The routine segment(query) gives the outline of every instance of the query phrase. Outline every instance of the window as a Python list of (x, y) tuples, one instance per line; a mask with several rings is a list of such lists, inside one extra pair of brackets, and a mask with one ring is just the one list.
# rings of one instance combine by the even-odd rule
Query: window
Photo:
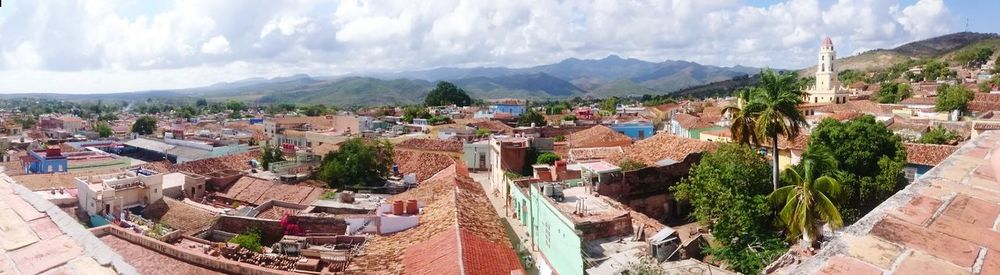
[(645, 131), (639, 131), (638, 134), (638, 138), (640, 139), (644, 139), (645, 137)]

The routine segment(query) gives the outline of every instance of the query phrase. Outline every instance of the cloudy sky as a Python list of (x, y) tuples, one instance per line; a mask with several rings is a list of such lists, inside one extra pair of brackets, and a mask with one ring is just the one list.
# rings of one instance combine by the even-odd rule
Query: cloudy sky
[(792, 0), (788, 1), (714, 0), (602, 0), (596, 1), (502, 0), (301, 1), (111, 0), (3, 0), (0, 9), (0, 92), (107, 92), (192, 87), (253, 77), (270, 77), (304, 73), (323, 76), (372, 71), (398, 71), (450, 66), (529, 66), (557, 62), (566, 58), (602, 58), (610, 54), (652, 61), (671, 59), (726, 66), (739, 65), (782, 68), (799, 68), (811, 65), (822, 36), (831, 35), (841, 57), (867, 49), (894, 47), (906, 42), (964, 30), (967, 18), (970, 31), (997, 32), (1000, 19), (992, 13), (1000, 9), (1000, 0)]

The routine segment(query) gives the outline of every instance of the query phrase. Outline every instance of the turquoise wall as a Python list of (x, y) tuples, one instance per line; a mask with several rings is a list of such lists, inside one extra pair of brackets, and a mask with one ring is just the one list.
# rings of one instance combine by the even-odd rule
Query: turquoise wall
[(571, 275), (584, 274), (584, 263), (582, 255), (582, 241), (575, 229), (573, 223), (549, 202), (536, 187), (532, 185), (530, 189), (530, 212), (529, 233), (534, 243), (538, 248), (555, 271), (562, 275)]

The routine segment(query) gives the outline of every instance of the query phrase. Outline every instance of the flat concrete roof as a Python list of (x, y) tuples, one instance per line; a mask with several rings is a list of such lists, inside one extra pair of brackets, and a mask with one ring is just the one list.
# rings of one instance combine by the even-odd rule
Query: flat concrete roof
[(599, 221), (618, 217), (627, 213), (627, 210), (621, 209), (608, 203), (605, 198), (599, 195), (588, 193), (585, 187), (579, 186), (562, 190), (566, 198), (561, 202), (555, 202), (555, 206), (568, 217), (577, 223), (589, 221)]

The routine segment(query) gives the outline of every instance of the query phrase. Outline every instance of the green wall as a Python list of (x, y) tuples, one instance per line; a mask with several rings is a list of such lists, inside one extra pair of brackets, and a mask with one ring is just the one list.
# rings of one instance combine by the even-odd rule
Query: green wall
[(555, 271), (562, 275), (584, 274), (584, 263), (582, 255), (582, 241), (575, 229), (573, 223), (549, 202), (536, 187), (530, 188), (530, 212), (529, 233), (534, 243), (542, 253)]

